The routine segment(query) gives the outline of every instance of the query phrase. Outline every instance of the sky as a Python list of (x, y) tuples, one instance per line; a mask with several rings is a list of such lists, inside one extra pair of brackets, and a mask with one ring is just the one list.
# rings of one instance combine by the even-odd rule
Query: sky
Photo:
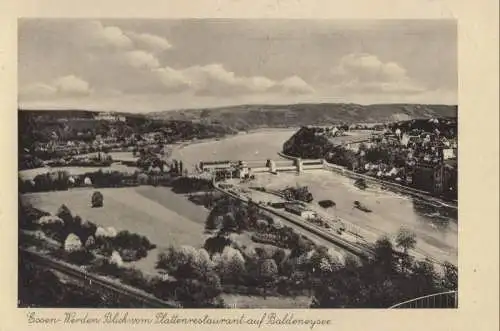
[(18, 92), (19, 107), (25, 109), (81, 109), (111, 111), (144, 112), (177, 109), (214, 107), (241, 104), (274, 104), (344, 102), (364, 104), (383, 103), (410, 103), (457, 104), (458, 73), (457, 66), (457, 26), (454, 20), (357, 20), (185, 19), (181, 20), (95, 19), (21, 19), (18, 23)]

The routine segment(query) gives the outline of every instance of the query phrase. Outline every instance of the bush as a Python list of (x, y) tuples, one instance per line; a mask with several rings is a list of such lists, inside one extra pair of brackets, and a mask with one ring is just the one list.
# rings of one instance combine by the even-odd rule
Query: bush
[(144, 275), (143, 275), (141, 271), (133, 268), (124, 268), (123, 267), (122, 272), (120, 279), (125, 283), (132, 286), (142, 289), (146, 291), (151, 291), (152, 289), (152, 285)]
[(91, 267), (91, 271), (101, 274), (109, 276), (119, 277), (119, 276), (122, 272), (123, 268), (114, 263), (111, 262), (107, 260), (101, 260), (96, 264)]
[(97, 191), (92, 194), (92, 196), (91, 203), (93, 208), (100, 207), (104, 206), (103, 205), (103, 194), (98, 191)]
[(336, 203), (331, 200), (322, 200), (317, 203), (321, 206), (321, 207), (326, 209), (332, 207), (336, 206)]
[(81, 250), (76, 250), (68, 253), (67, 256), (68, 261), (75, 264), (80, 265), (87, 265), (91, 263), (94, 259), (95, 257), (93, 253), (86, 249), (79, 249)]
[(222, 253), (225, 247), (229, 246), (232, 244), (232, 240), (230, 238), (220, 235), (216, 235), (218, 236), (211, 237), (206, 240), (204, 246), (205, 250), (211, 254), (218, 253)]

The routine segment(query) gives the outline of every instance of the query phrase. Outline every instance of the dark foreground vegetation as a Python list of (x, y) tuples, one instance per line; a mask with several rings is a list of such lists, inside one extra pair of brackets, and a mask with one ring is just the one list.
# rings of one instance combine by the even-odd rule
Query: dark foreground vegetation
[[(458, 283), (457, 268), (449, 263), (445, 263), (441, 270), (437, 270), (431, 261), (415, 261), (407, 252), (416, 245), (416, 237), (410, 232), (401, 230), (396, 240), (396, 248), (388, 238), (382, 238), (374, 244), (375, 258), (368, 260), (360, 260), (350, 257), (344, 258), (334, 251), (318, 246), (298, 235), (290, 228), (277, 224), (260, 213), (253, 203), (245, 205), (231, 199), (221, 199), (216, 204), (207, 220), (206, 228), (216, 233), (207, 240), (204, 247), (210, 258), (206, 257), (204, 267), (197, 266), (183, 267), (178, 265), (178, 261), (186, 261), (175, 253), (174, 249), (160, 258), (159, 267), (183, 278), (191, 277), (203, 282), (200, 275), (212, 271), (219, 276), (223, 290), (232, 293), (268, 295), (297, 295), (312, 294), (314, 298), (313, 308), (386, 308), (397, 303), (421, 296), (457, 289)], [(266, 243), (271, 245), (256, 249), (243, 246), (230, 240), (231, 233), (245, 233), (254, 233), (253, 239), (257, 242)], [(255, 240), (255, 238), (268, 238), (268, 241)], [(203, 272), (198, 274), (197, 268), (202, 268)]]
[(63, 282), (53, 271), (37, 265), (29, 261), (20, 250), (19, 252), (18, 273), (18, 307), (23, 308), (126, 308), (141, 308), (141, 304), (109, 292), (105, 293), (85, 284), (80, 284), (67, 281)]

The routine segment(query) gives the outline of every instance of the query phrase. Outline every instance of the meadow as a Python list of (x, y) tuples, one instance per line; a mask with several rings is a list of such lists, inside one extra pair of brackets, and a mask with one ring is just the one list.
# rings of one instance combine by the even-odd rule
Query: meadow
[(158, 249), (151, 252), (146, 259), (137, 262), (143, 270), (153, 272), (156, 259), (155, 253), (170, 246), (188, 245), (196, 247), (201, 247), (206, 239), (203, 233), (204, 229), (203, 225), (165, 207), (161, 204), (152, 200), (137, 192), (135, 188), (116, 188), (108, 189), (98, 189), (104, 195), (104, 205), (100, 208), (91, 208), (91, 196), (95, 189), (74, 189), (67, 191), (63, 191), (26, 194), (22, 196), (23, 200), (30, 203), (36, 208), (55, 214), (60, 206), (64, 203), (74, 215), (79, 215), (82, 219), (91, 221), (102, 227), (113, 227), (118, 231), (125, 230), (145, 236), (153, 243), (157, 245)]

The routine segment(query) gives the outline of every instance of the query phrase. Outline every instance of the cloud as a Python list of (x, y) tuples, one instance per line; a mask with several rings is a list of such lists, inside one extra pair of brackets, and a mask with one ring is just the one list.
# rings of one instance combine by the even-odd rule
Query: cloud
[(176, 92), (188, 90), (191, 86), (191, 83), (185, 75), (180, 71), (173, 69), (169, 67), (159, 68), (153, 71), (159, 81), (165, 92)]
[(67, 75), (69, 76), (60, 77), (54, 81), (53, 85), (57, 90), (57, 92), (62, 94), (69, 95), (88, 95), (91, 91), (88, 82), (84, 81), (84, 80), (73, 75)]
[(136, 47), (146, 49), (153, 52), (161, 52), (172, 48), (172, 45), (164, 38), (151, 34), (144, 33), (140, 34), (133, 32), (128, 32), (127, 34), (135, 43)]
[(38, 82), (24, 86), (20, 90), (19, 94), (21, 98), (30, 100), (35, 99), (43, 99), (59, 97), (68, 97), (85, 96), (90, 94), (93, 92), (89, 85), (89, 83), (82, 79), (73, 75), (68, 75), (66, 76), (59, 77), (50, 83), (46, 83)]
[(406, 70), (398, 64), (394, 62), (383, 62), (377, 57), (373, 55), (364, 53), (355, 53), (343, 57), (337, 66), (331, 70), (332, 78), (336, 81), (335, 88), (342, 91), (358, 93), (381, 93), (386, 94), (395, 93), (408, 94), (424, 92), (426, 89), (418, 83), (412, 80), (407, 74)]
[(275, 81), (269, 78), (262, 76), (240, 76), (233, 72), (228, 70), (221, 64), (211, 64), (203, 66), (194, 66), (182, 69), (176, 69), (165, 67), (154, 71), (165, 88), (165, 91), (176, 92), (180, 90), (189, 91), (197, 95), (206, 96), (227, 96), (261, 94), (272, 93), (297, 94), (305, 94), (314, 91), (304, 80), (297, 76), (293, 76), (280, 81)]
[(65, 96), (99, 95), (136, 94), (163, 93), (167, 94), (186, 93), (194, 96), (235, 98), (241, 96), (256, 96), (282, 95), (287, 96), (313, 94), (314, 90), (302, 77), (294, 75), (280, 79), (275, 79), (261, 75), (244, 75), (231, 70), (221, 63), (214, 63), (203, 65), (194, 65), (175, 68), (166, 63), (162, 63), (160, 53), (173, 47), (167, 39), (157, 35), (129, 30), (125, 31), (118, 26), (106, 25), (98, 21), (77, 21), (71, 23), (65, 34), (74, 46), (72, 57), (79, 66), (67, 65), (60, 73), (71, 71), (75, 74), (60, 77), (51, 82), (36, 82), (30, 86), (23, 86), (22, 98), (56, 98)]
[(127, 49), (133, 47), (133, 42), (119, 27), (113, 26), (104, 26), (100, 21), (86, 21), (82, 22), (78, 22), (75, 27), (75, 34), (74, 43), (80, 44), (84, 47), (101, 48), (105, 48), (109, 47), (121, 49)]
[(124, 64), (137, 69), (153, 69), (158, 68), (160, 64), (158, 59), (152, 54), (145, 51), (139, 50), (134, 50), (132, 51), (128, 51), (119, 55), (124, 63)]
[(277, 84), (279, 88), (291, 94), (309, 94), (314, 92), (314, 88), (307, 83), (301, 78), (297, 76), (293, 76), (288, 78), (287, 78)]

